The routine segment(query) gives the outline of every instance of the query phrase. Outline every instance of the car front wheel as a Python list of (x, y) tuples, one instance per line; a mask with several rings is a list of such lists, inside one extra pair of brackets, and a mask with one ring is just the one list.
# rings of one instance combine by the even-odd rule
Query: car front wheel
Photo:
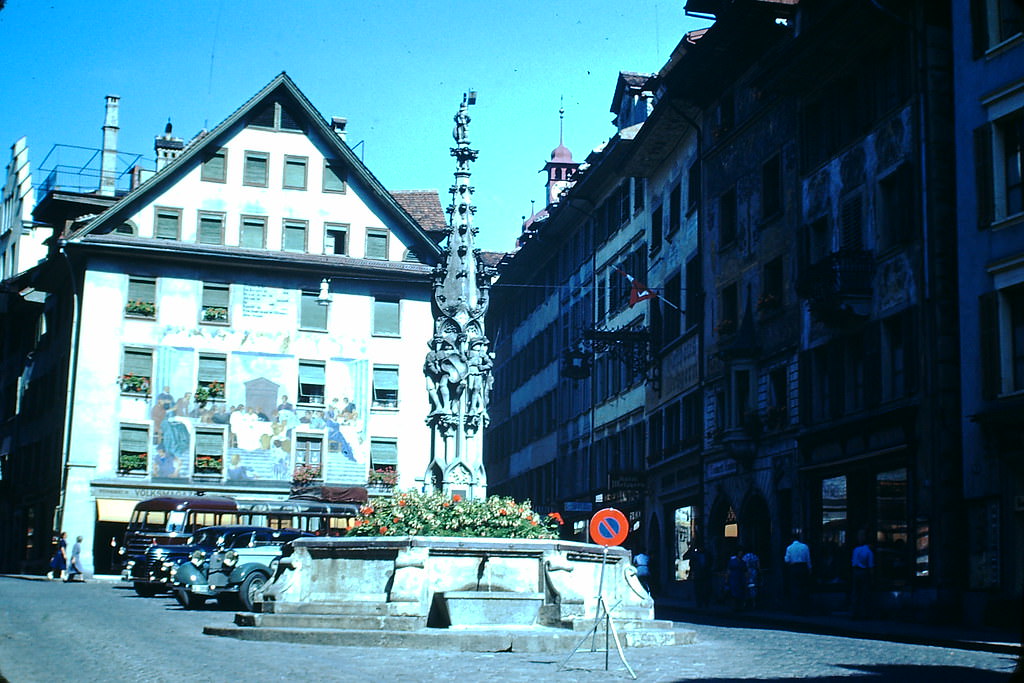
[(239, 599), (244, 610), (251, 612), (254, 610), (254, 604), (267, 581), (267, 576), (260, 572), (253, 572), (246, 577), (242, 583), (239, 590)]
[(198, 609), (205, 604), (205, 598), (194, 594), (184, 588), (180, 588), (175, 591), (175, 596), (180, 605), (184, 608), (190, 610)]

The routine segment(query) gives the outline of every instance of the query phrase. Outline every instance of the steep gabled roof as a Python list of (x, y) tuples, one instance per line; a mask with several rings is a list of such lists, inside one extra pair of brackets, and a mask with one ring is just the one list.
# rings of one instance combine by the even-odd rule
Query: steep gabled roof
[(256, 94), (207, 134), (190, 143), (182, 154), (137, 189), (127, 195), (86, 225), (69, 236), (68, 240), (76, 240), (93, 232), (101, 233), (108, 232), (124, 220), (124, 216), (149, 198), (161, 192), (176, 181), (183, 172), (193, 167), (205, 152), (219, 147), (224, 139), (233, 134), (242, 126), (249, 115), (267, 100), (284, 95), (296, 108), (291, 112), (297, 121), (308, 124), (307, 134), (319, 138), (348, 169), (350, 182), (354, 177), (396, 221), (408, 228), (410, 234), (422, 244), (420, 254), (440, 256), (440, 248), (417, 221), (384, 187), (362, 162), (338, 136), (286, 73), (282, 72)]
[(421, 227), (429, 233), (443, 233), (447, 226), (444, 212), (441, 206), (438, 190), (397, 190), (390, 192), (396, 201), (416, 220)]

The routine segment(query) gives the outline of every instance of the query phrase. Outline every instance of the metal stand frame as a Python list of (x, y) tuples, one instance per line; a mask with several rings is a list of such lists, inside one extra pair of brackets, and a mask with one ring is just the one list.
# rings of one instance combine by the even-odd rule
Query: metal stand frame
[(607, 561), (608, 547), (604, 545), (599, 579), (597, 611), (594, 623), (561, 664), (558, 669), (560, 671), (564, 669), (572, 657), (589, 637), (591, 640), (591, 652), (597, 652), (596, 643), (597, 631), (603, 621), (605, 629), (605, 658), (604, 667), (605, 671), (609, 671), (609, 633), (612, 637), (619, 658), (634, 681), (637, 676), (625, 658), (619, 637), (603, 594), (603, 583), (605, 567)]

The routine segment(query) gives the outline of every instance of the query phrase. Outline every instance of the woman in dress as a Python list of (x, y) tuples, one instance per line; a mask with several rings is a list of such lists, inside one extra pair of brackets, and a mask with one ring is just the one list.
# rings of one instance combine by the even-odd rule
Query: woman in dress
[(53, 557), (50, 563), (51, 569), (50, 578), (59, 579), (67, 566), (66, 549), (67, 549), (66, 536), (66, 532), (61, 532), (57, 542), (57, 548)]
[(78, 536), (72, 549), (70, 561), (68, 565), (68, 573), (65, 581), (70, 582), (78, 580), (84, 583), (84, 573), (81, 564), (81, 544), (84, 537)]

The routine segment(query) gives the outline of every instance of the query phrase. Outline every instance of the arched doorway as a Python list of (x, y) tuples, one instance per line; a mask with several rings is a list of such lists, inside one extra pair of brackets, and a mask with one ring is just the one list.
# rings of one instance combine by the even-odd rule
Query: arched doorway
[(738, 519), (742, 529), (739, 538), (740, 542), (747, 550), (751, 550), (759, 556), (761, 567), (765, 568), (774, 564), (771, 539), (771, 518), (768, 506), (764, 498), (758, 493), (750, 493), (742, 505)]

